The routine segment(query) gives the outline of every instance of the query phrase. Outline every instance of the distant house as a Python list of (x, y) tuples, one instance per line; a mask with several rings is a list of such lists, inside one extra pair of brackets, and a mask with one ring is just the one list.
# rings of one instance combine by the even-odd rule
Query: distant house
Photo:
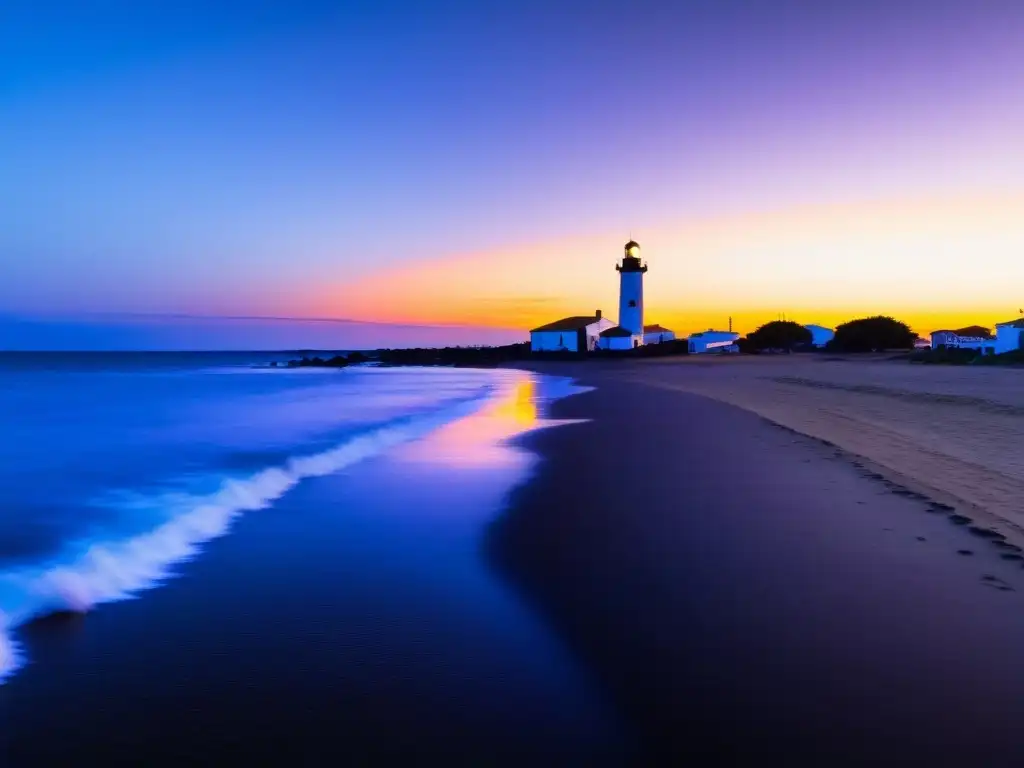
[(973, 349), (985, 354), (1000, 354), (1024, 348), (1024, 318), (997, 324), (995, 337), (989, 329), (981, 326), (970, 326), (956, 330), (941, 330), (931, 333), (932, 349), (942, 346), (950, 348)]
[(674, 332), (658, 324), (643, 325), (643, 344), (653, 344), (666, 342), (674, 340), (675, 336)]
[(927, 339), (921, 337), (917, 337), (914, 342), (914, 349), (927, 349), (931, 347), (931, 342)]
[(997, 354), (1024, 349), (1024, 318), (1020, 318), (1015, 320), (996, 324), (996, 331), (995, 350)]
[(602, 317), (601, 310), (597, 310), (594, 316), (577, 316), (569, 317), (541, 326), (530, 331), (532, 351), (561, 351), (582, 352), (596, 349), (601, 332), (614, 326), (613, 322)]
[(812, 344), (814, 347), (821, 348), (825, 346), (834, 338), (835, 334), (833, 329), (818, 325), (812, 324), (803, 326), (812, 333)]
[(712, 352), (730, 353), (739, 351), (736, 341), (740, 338), (740, 334), (729, 331), (706, 330), (708, 331), (691, 334), (688, 339), (688, 351), (692, 354), (700, 354)]
[(621, 326), (615, 326), (601, 331), (598, 344), (601, 349), (614, 350), (627, 350), (640, 345), (643, 341), (642, 335)]
[(943, 346), (950, 348), (957, 348), (983, 350), (988, 347), (994, 347), (992, 334), (990, 329), (975, 325), (955, 330), (939, 330), (931, 333), (931, 345), (933, 349)]

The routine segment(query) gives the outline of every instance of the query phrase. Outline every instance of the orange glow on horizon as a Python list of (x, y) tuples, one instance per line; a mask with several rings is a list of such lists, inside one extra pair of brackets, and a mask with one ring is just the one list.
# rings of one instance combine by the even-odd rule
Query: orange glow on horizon
[[(633, 234), (650, 269), (645, 281), (646, 320), (668, 326), (681, 335), (709, 328), (725, 329), (731, 315), (735, 329), (743, 334), (784, 313), (789, 319), (832, 326), (855, 317), (886, 313), (904, 321), (922, 335), (940, 327), (993, 324), (1015, 318), (1024, 298), (1017, 290), (1024, 280), (1024, 194), (954, 199), (880, 201), (843, 205), (812, 206), (696, 220), (682, 220)], [(626, 237), (618, 233), (599, 233), (484, 253), (459, 255), (397, 267), (322, 291), (306, 308), (314, 314), (396, 323), (457, 324), (523, 329), (524, 337), (530, 328), (567, 315), (590, 314), (599, 308), (613, 320), (617, 313), (618, 278), (614, 268)]]

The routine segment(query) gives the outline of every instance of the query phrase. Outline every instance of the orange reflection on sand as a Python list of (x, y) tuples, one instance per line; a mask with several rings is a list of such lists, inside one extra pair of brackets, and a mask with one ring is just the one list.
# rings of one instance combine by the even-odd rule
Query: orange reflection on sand
[(522, 454), (506, 444), (509, 439), (541, 425), (536, 393), (536, 382), (529, 374), (523, 373), (519, 379), (509, 383), (501, 396), (470, 416), (442, 427), (427, 438), (410, 445), (402, 453), (403, 460), (467, 467), (491, 468), (506, 467), (522, 461)]

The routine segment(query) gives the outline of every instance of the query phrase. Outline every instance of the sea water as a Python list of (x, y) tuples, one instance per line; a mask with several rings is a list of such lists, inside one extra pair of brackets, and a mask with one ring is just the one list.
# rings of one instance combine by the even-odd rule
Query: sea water
[[(0, 680), (13, 675), (27, 660), (17, 641), (19, 624), (56, 611), (86, 612), (104, 603), (138, 597), (174, 576), (187, 561), (202, 556), (205, 543), (228, 534), (238, 516), (268, 508), (305, 479), (333, 474), (417, 440), (508, 397), (530, 375), (514, 371), (397, 368), (287, 369), (269, 367), (288, 355), (8, 355), (0, 355), (0, 656)], [(572, 392), (569, 382), (547, 380), (547, 398)]]

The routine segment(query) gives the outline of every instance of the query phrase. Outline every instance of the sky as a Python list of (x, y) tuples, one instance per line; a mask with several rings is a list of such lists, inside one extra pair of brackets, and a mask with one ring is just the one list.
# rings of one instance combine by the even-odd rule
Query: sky
[(728, 324), (744, 332), (778, 316), (828, 325), (868, 314), (892, 314), (918, 330), (1013, 320), (1024, 305), (1024, 8), (1018, 0), (806, 2), (780, 0), (432, 2), (219, 2), (215, 0), (9, 0), (0, 6), (0, 348), (229, 346), (233, 348), (468, 343), (525, 339), (528, 328), (568, 315), (617, 311), (617, 261), (628, 238), (639, 240), (650, 269), (646, 276), (646, 319), (685, 333)]

